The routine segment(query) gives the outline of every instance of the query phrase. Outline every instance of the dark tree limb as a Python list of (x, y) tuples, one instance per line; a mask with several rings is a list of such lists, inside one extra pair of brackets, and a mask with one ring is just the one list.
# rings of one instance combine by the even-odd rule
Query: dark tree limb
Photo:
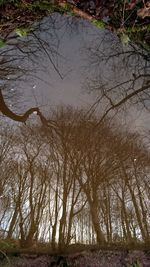
[(2, 91), (0, 89), (0, 110), (2, 114), (15, 121), (22, 122), (24, 122), (25, 123), (29, 116), (34, 112), (38, 112), (39, 110), (39, 108), (38, 107), (32, 108), (28, 110), (22, 115), (18, 115), (11, 111), (7, 105), (6, 104), (3, 97)]
[(46, 119), (39, 109), (38, 107), (31, 108), (28, 110), (22, 115), (18, 115), (11, 111), (5, 102), (4, 99), (1, 89), (0, 91), (0, 112), (7, 117), (15, 121), (21, 122), (25, 123), (29, 117), (29, 116), (35, 112), (36, 112), (39, 117), (41, 121), (44, 126), (50, 126), (55, 128), (56, 127), (55, 123), (51, 121)]

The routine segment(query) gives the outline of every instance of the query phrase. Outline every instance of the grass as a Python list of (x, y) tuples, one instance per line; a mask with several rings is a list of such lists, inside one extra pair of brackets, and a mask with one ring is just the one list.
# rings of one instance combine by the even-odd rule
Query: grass
[(142, 264), (139, 262), (134, 262), (136, 263), (128, 264), (127, 263), (127, 267), (142, 267)]
[[(36, 255), (36, 253), (30, 255), (26, 253), (22, 253), (21, 255), (16, 257), (12, 256), (9, 256), (9, 263), (5, 258), (4, 260), (0, 262), (0, 266), (2, 267), (6, 267), (10, 266), (15, 267), (47, 267), (52, 266), (51, 263), (53, 261), (57, 262), (60, 257), (64, 259), (63, 262), (64, 262), (68, 265), (62, 265), (65, 266), (72, 267), (70, 266), (79, 267), (87, 266), (92, 267), (124, 267), (138, 267), (149, 266), (149, 260), (145, 253), (146, 252), (136, 251), (130, 251), (127, 253), (122, 251), (114, 252), (110, 250), (105, 251), (99, 250), (93, 252), (84, 250), (83, 252), (79, 252), (79, 253), (74, 252), (70, 254), (65, 254), (61, 253), (48, 255)], [(140, 259), (140, 260), (141, 261), (137, 260), (137, 254)]]
[(94, 267), (110, 267), (110, 261), (111, 263), (111, 267), (123, 267), (121, 266), (130, 267), (137, 267), (150, 266), (150, 265), (143, 265), (149, 263), (147, 253), (149, 251), (149, 247), (142, 243), (138, 246), (132, 247), (123, 245), (121, 246), (113, 244), (110, 246), (101, 247), (97, 245), (75, 244), (70, 245), (68, 248), (62, 251), (57, 250), (53, 251), (50, 243), (38, 243), (35, 248), (20, 249), (18, 240), (10, 240), (6, 239), (0, 241), (0, 252), (4, 259), (0, 261), (0, 267), (29, 267), (33, 266), (44, 267), (48, 267), (47, 263), (47, 259), (51, 260), (52, 259), (59, 256), (59, 255), (63, 255), (68, 258), (71, 263), (72, 264), (68, 266), (81, 267), (85, 266)]

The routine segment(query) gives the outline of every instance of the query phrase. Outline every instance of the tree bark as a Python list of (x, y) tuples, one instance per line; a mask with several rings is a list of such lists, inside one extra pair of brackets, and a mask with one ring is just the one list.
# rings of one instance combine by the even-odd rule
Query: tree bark
[(105, 237), (101, 229), (99, 219), (97, 207), (93, 201), (91, 204), (90, 202), (90, 211), (91, 213), (93, 226), (96, 234), (97, 243), (100, 245), (104, 245), (106, 241), (105, 238)]

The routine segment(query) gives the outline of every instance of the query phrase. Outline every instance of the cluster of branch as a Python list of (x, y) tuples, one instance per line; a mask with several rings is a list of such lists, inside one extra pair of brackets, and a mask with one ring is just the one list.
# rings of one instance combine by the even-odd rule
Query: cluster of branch
[(11, 111), (5, 102), (2, 92), (1, 88), (0, 90), (0, 111), (2, 114), (15, 121), (25, 123), (31, 114), (35, 113), (36, 111), (36, 113), (39, 117), (41, 121), (44, 126), (53, 126), (54, 128), (54, 124), (52, 124), (50, 120), (47, 120), (38, 107), (35, 107), (31, 108), (24, 113), (23, 115), (18, 115)]

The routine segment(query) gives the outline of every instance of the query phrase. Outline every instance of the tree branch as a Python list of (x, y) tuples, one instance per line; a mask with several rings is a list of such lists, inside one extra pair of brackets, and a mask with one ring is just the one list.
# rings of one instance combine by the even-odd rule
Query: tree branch
[(31, 108), (28, 110), (22, 115), (18, 115), (11, 111), (6, 104), (4, 100), (4, 99), (1, 89), (0, 90), (0, 112), (7, 117), (15, 121), (21, 122), (25, 123), (29, 117), (32, 113), (36, 112), (39, 117), (41, 121), (44, 126), (50, 126), (56, 128), (56, 124), (52, 121), (51, 120), (47, 120), (41, 112), (38, 107), (35, 107)]
[(26, 121), (30, 115), (34, 112), (38, 112), (39, 110), (39, 108), (35, 107), (36, 108), (32, 108), (28, 110), (22, 115), (18, 115), (11, 111), (6, 104), (3, 97), (2, 91), (0, 89), (0, 110), (2, 113), (2, 114), (15, 121), (22, 122), (26, 122)]
[(99, 121), (96, 125), (97, 126), (103, 121), (110, 111), (111, 111), (118, 108), (119, 107), (123, 104), (127, 102), (127, 101), (140, 93), (141, 93), (149, 89), (150, 87), (150, 81), (147, 81), (146, 85), (141, 87), (141, 88), (138, 89), (129, 94), (125, 97), (115, 104), (111, 105), (111, 107), (107, 109)]

